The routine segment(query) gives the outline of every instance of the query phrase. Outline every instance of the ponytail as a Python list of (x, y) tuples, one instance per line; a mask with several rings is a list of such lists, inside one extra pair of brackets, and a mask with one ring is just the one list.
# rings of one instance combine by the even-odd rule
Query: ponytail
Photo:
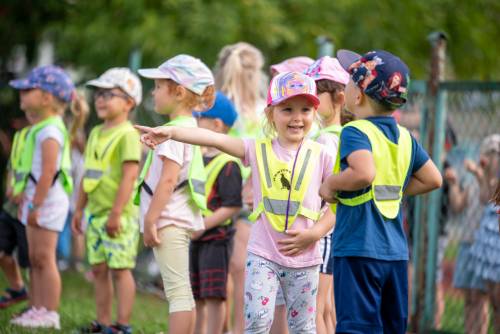
[(213, 107), (215, 100), (216, 95), (215, 92), (215, 85), (211, 85), (206, 87), (201, 96), (199, 96), (199, 102), (198, 106), (195, 107), (196, 110), (203, 111), (207, 110)]
[(72, 142), (77, 138), (78, 134), (83, 128), (88, 118), (89, 114), (89, 106), (85, 99), (83, 95), (75, 91), (73, 97), (70, 107), (71, 112), (73, 120), (70, 129), (70, 137)]

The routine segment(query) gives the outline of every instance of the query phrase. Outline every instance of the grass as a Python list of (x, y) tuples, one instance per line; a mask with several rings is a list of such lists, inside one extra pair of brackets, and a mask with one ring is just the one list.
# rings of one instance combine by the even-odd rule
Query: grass
[[(9, 333), (16, 334), (31, 333), (71, 333), (77, 328), (88, 323), (95, 318), (95, 309), (92, 284), (86, 281), (80, 273), (69, 271), (62, 274), (63, 288), (60, 311), (61, 321), (61, 331), (59, 332), (52, 330), (24, 330), (17, 326), (10, 325), (9, 322), (12, 314), (21, 310), (27, 303), (23, 303), (0, 311), (0, 334)], [(136, 334), (168, 333), (167, 323), (168, 315), (168, 310), (166, 301), (152, 295), (138, 292), (135, 303), (131, 323)], [(0, 287), (5, 287), (6, 285), (3, 275), (0, 275)]]

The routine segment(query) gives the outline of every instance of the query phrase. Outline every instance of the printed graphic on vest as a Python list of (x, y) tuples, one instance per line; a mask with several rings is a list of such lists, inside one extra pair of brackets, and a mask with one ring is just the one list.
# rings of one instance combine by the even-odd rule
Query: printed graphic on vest
[(273, 176), (273, 180), (274, 184), (279, 185), (281, 186), (281, 190), (285, 190), (284, 189), (289, 190), (292, 188), (291, 187), (290, 181), (291, 171), (287, 169), (280, 169), (280, 170), (276, 172)]

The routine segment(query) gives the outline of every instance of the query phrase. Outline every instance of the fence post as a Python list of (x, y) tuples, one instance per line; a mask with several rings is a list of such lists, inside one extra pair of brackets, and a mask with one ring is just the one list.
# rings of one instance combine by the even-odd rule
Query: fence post
[[(440, 89), (440, 82), (444, 80), (446, 55), (446, 37), (444, 33), (440, 32), (435, 32), (430, 34), (428, 38), (432, 45), (431, 76), (429, 82), (429, 100), (427, 116), (427, 148), (432, 159), (441, 172), (442, 169), (442, 155), (443, 151), (446, 119), (446, 92)], [(434, 320), (436, 281), (437, 257), (441, 191), (439, 190), (430, 193), (427, 197), (427, 211), (425, 217), (427, 222), (426, 227), (427, 240), (426, 255), (425, 278), (425, 292), (423, 322), (420, 327), (426, 332), (434, 327)]]
[(318, 36), (316, 39), (316, 43), (318, 47), (318, 54), (317, 58), (320, 58), (324, 56), (331, 56), (333, 57), (335, 49), (335, 47), (331, 39), (325, 36)]

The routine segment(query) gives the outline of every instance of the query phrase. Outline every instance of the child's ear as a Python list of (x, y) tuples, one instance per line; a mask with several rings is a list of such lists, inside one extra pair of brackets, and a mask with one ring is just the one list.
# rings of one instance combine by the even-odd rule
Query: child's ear
[(177, 100), (183, 100), (185, 97), (187, 93), (186, 88), (185, 88), (181, 85), (177, 85), (175, 91), (175, 96)]
[(218, 132), (223, 132), (225, 126), (224, 122), (220, 119), (219, 118), (215, 118), (214, 121), (215, 128), (216, 128)]
[(42, 91), (41, 98), (41, 102), (42, 106), (46, 107), (49, 106), (53, 105), (53, 104), (55, 97), (51, 94), (45, 91)]
[(358, 105), (358, 106), (363, 104), (366, 98), (365, 94), (364, 94), (360, 88), (358, 88), (356, 89), (355, 104)]
[(339, 105), (343, 106), (345, 102), (345, 95), (344, 91), (343, 91), (336, 93), (336, 99), (335, 103)]

